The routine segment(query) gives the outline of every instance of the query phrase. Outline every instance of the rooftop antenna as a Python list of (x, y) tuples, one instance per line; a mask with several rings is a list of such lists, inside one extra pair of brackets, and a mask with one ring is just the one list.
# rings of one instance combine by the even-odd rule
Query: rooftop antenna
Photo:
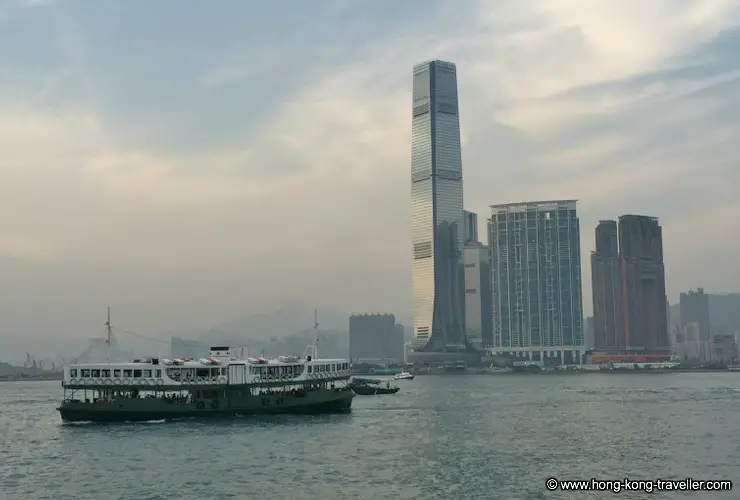
[(107, 347), (107, 360), (109, 364), (111, 361), (110, 349), (111, 343), (111, 334), (112, 334), (111, 330), (110, 307), (108, 307), (107, 310), (107, 320), (106, 324), (107, 330), (107, 337), (106, 341)]

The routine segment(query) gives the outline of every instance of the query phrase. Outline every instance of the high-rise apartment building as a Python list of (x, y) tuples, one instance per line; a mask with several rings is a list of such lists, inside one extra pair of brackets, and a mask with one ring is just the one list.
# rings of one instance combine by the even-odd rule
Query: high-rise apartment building
[(658, 353), (670, 352), (670, 343), (668, 333), (666, 290), (663, 257), (662, 229), (656, 217), (636, 215), (624, 215), (619, 218), (618, 228), (622, 302), (622, 318), (627, 348), (631, 351), (646, 351)]
[(464, 231), (462, 170), (456, 67), (453, 63), (435, 60), (416, 65), (413, 70), (412, 140), (411, 163), (412, 250), (414, 338), (413, 352), (460, 352), (466, 350), (465, 327), (465, 291), (463, 267)]
[(690, 290), (689, 293), (680, 293), (680, 325), (682, 328), (689, 323), (696, 322), (699, 326), (699, 340), (707, 342), (711, 340), (710, 318), (709, 305), (709, 295), (704, 293), (704, 288), (698, 288), (697, 291)]
[(492, 216), (489, 222), (489, 243), (492, 281), (493, 351), (504, 355), (526, 357), (535, 361), (544, 361), (548, 358), (565, 363), (580, 363), (584, 353), (579, 224), (575, 200), (507, 204), (492, 206)]
[(656, 217), (633, 215), (622, 215), (618, 221), (600, 221), (595, 231), (596, 249), (591, 255), (592, 273), (592, 287), (594, 311), (594, 337), (596, 350), (627, 354), (646, 352), (656, 355), (670, 353), (671, 343), (668, 333), (668, 304), (665, 292), (665, 276), (663, 258), (662, 230)]
[(612, 220), (600, 221), (595, 231), (596, 249), (591, 255), (592, 287), (594, 315), (594, 348), (603, 351), (620, 351), (626, 349), (626, 340), (622, 324), (621, 293), (621, 281), (618, 242), (618, 226), (616, 221)]

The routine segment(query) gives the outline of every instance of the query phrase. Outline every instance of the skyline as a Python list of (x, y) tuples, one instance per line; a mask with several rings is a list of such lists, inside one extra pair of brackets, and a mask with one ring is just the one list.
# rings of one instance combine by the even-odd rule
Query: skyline
[[(307, 23), (308, 6), (296, 2), (290, 12), (270, 6), (179, 6), (165, 0), (146, 9), (118, 3), (16, 1), (0, 6), (0, 43), (11, 50), (0, 54), (0, 255), (2, 332), (21, 334), (88, 335), (99, 332), (101, 311), (112, 305), (122, 326), (153, 334), (188, 324), (208, 324), (298, 300), (348, 310), (390, 311), (406, 318), (412, 310), (408, 173), (410, 135), (408, 68), (419, 61), (438, 58), (457, 63), (467, 210), (486, 215), (488, 205), (539, 199), (578, 198), (582, 230), (581, 255), (594, 249), (589, 235), (598, 220), (620, 213), (644, 213), (659, 217), (663, 226), (668, 297), (675, 304), (680, 292), (702, 285), (710, 293), (737, 292), (736, 237), (740, 228), (740, 202), (731, 188), (740, 181), (733, 138), (740, 130), (733, 104), (738, 101), (736, 47), (740, 13), (730, 1), (654, 2), (648, 8), (636, 2), (576, 4), (568, 1), (473, 3), (454, 8), (442, 2), (421, 3), (322, 4)], [(584, 314), (591, 315), (590, 265), (583, 265)], [(485, 217), (479, 218), (479, 234), (485, 233)]]

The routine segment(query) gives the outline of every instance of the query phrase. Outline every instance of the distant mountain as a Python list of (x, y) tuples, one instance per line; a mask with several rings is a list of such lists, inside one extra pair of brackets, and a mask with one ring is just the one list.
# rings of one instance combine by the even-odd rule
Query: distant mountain
[[(306, 304), (294, 303), (284, 306), (274, 311), (267, 313), (249, 314), (217, 325), (200, 335), (200, 339), (206, 341), (223, 340), (268, 341), (272, 338), (280, 339), (314, 327), (314, 308)], [(321, 330), (348, 331), (349, 314), (328, 308), (318, 308), (318, 322)]]
[[(253, 356), (265, 354), (270, 357), (289, 354), (302, 355), (308, 346), (314, 342), (314, 331), (308, 329), (283, 337), (249, 344), (249, 354)], [(317, 347), (321, 358), (347, 358), (349, 354), (349, 337), (347, 331), (325, 330), (316, 331)]]

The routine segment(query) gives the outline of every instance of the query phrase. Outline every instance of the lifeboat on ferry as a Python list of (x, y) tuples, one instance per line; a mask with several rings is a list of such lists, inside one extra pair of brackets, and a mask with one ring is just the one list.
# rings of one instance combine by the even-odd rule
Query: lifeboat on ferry
[(279, 361), (285, 363), (293, 363), (299, 361), (298, 357), (294, 355), (284, 355), (278, 357)]

